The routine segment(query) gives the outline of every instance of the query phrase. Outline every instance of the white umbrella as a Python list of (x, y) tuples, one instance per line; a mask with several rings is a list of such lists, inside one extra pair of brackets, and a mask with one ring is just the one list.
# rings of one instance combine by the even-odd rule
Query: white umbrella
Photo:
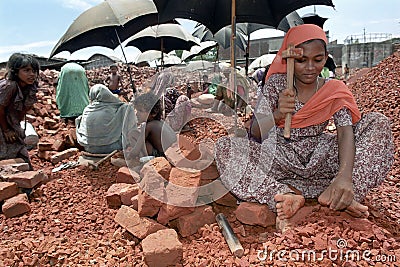
[(149, 50), (161, 50), (162, 54), (161, 61), (163, 61), (163, 53), (167, 53), (176, 50), (188, 50), (194, 45), (198, 45), (199, 43), (195, 38), (180, 25), (176, 24), (161, 24), (157, 25), (148, 27), (129, 38), (125, 46), (134, 46), (143, 52)]
[(183, 69), (189, 72), (195, 71), (198, 70), (204, 70), (209, 69), (214, 67), (214, 64), (211, 62), (203, 60), (199, 60), (195, 61), (191, 61), (186, 65), (187, 66)]
[[(164, 66), (168, 66), (181, 64), (182, 62), (181, 58), (175, 55), (170, 55), (168, 54), (164, 56)], [(157, 60), (156, 64), (160, 66), (161, 66), (161, 60)], [(161, 58), (162, 57), (158, 58), (161, 59)]]
[(198, 45), (192, 46), (190, 50), (191, 51), (184, 50), (182, 54), (182, 60), (190, 59), (200, 54), (202, 54), (208, 51), (217, 45), (218, 44), (214, 41), (204, 41), (206, 42), (202, 42)]
[(274, 59), (276, 55), (274, 54), (265, 54), (261, 56), (252, 61), (253, 62), (249, 65), (249, 69), (250, 71), (253, 70), (260, 68), (265, 67), (270, 64), (271, 64)]
[(161, 25), (150, 26), (130, 37), (127, 41), (126, 46), (133, 46), (137, 48), (141, 51), (152, 50), (160, 50), (166, 53), (176, 50), (182, 49), (183, 50), (188, 50), (194, 45), (198, 45), (199, 43), (195, 38), (180, 25), (176, 24), (159, 24)]
[[(160, 60), (162, 57), (162, 52), (158, 50), (149, 50), (144, 52), (143, 52), (138, 55), (134, 62), (135, 63), (137, 64), (143, 62), (149, 62), (157, 60)], [(167, 54), (164, 54), (164, 65), (174, 65), (179, 64), (183, 61), (178, 57), (177, 57), (174, 51), (171, 52)], [(157, 65), (161, 65), (161, 63), (157, 61), (156, 63)]]
[(135, 61), (133, 62), (137, 64), (143, 62), (148, 62), (156, 60), (161, 58), (162, 56), (162, 52), (158, 50), (147, 50), (149, 51), (145, 51), (139, 54), (138, 55), (135, 60)]

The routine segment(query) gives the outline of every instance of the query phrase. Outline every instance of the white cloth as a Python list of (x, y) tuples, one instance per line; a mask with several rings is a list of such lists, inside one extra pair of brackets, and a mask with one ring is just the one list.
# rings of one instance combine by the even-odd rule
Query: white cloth
[[(122, 135), (137, 127), (137, 119), (132, 104), (125, 103), (121, 101), (105, 86), (101, 84), (95, 84), (90, 90), (89, 96), (90, 104), (84, 109), (83, 114), (76, 119), (76, 128), (77, 140), (79, 144), (87, 148), (88, 152), (101, 153), (93, 151), (98, 147), (110, 146), (109, 150), (118, 149), (122, 149)], [(116, 147), (116, 143), (120, 145)]]

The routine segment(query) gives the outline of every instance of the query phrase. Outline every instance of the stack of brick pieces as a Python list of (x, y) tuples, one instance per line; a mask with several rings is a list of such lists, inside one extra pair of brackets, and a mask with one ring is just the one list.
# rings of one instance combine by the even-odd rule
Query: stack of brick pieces
[(187, 237), (197, 233), (199, 229), (206, 225), (210, 225), (216, 222), (215, 218), (216, 214), (213, 209), (212, 202), (232, 207), (237, 207), (235, 214), (238, 220), (250, 225), (269, 226), (275, 224), (275, 215), (266, 206), (253, 203), (242, 203), (238, 206), (236, 198), (230, 194), (220, 181), (215, 162), (200, 170), (186, 167), (177, 167), (182, 161), (185, 166), (191, 161), (193, 166), (199, 166), (198, 162), (204, 162), (210, 153), (199, 153), (198, 147), (188, 144), (186, 139), (178, 154), (176, 144), (166, 151), (166, 157), (157, 157), (142, 165), (139, 174), (129, 167), (121, 167), (118, 172), (116, 182), (108, 190), (105, 197), (109, 207), (118, 211), (114, 219), (120, 226), (140, 240), (143, 250), (144, 260), (148, 266), (172, 266), (178, 264), (182, 258), (183, 248), (178, 236)]
[(29, 166), (22, 159), (16, 158), (18, 159), (11, 159), (0, 161), (0, 203), (3, 214), (8, 218), (18, 216), (27, 213), (31, 210), (27, 194), (25, 193), (33, 190), (38, 185), (47, 181), (48, 177), (42, 170), (34, 171), (29, 171)]

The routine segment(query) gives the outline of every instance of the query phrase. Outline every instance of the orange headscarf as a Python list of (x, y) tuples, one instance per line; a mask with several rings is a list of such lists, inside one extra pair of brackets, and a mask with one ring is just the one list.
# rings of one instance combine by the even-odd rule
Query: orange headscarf
[[(352, 119), (353, 123), (357, 122), (361, 116), (353, 96), (347, 86), (342, 82), (338, 80), (330, 80), (321, 87), (307, 102), (298, 112), (293, 115), (291, 127), (294, 128), (301, 128), (319, 124), (331, 118), (335, 112), (339, 111), (341, 108), (346, 107), (351, 111)], [(295, 46), (307, 41), (315, 39), (320, 39), (327, 43), (326, 33), (319, 26), (312, 24), (304, 24), (292, 28), (288, 31), (284, 38), (282, 45), (268, 71), (266, 78), (267, 80), (272, 74), (279, 73), (287, 73), (287, 66), (286, 61), (282, 57), (282, 53), (288, 46), (291, 42)], [(281, 122), (278, 127), (283, 127), (285, 122)]]
[(266, 82), (272, 74), (279, 73), (287, 73), (287, 68), (286, 59), (282, 59), (282, 52), (287, 49), (289, 44), (291, 43), (295, 46), (307, 41), (315, 39), (320, 39), (327, 43), (326, 33), (318, 26), (313, 24), (303, 24), (289, 29), (285, 36), (281, 47), (271, 65), (269, 69), (266, 78)]
[[(323, 123), (331, 118), (333, 114), (340, 110), (341, 108), (346, 107), (350, 110), (353, 124), (354, 123), (360, 120), (361, 116), (353, 96), (349, 89), (342, 81), (336, 80), (330, 80), (322, 86), (306, 103), (298, 112), (293, 115), (291, 126), (293, 128), (302, 128)], [(282, 122), (277, 126), (284, 127), (284, 122)]]

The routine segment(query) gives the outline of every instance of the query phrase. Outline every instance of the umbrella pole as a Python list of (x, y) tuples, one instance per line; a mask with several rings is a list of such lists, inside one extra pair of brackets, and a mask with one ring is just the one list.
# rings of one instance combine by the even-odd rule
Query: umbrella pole
[[(161, 68), (162, 72), (164, 68), (164, 53), (163, 38), (161, 38)], [(165, 107), (165, 100), (164, 89), (162, 92), (162, 98), (161, 96), (162, 102), (162, 107), (163, 113), (162, 113), (163, 115), (162, 116), (165, 121), (166, 116)]]
[(120, 40), (120, 38), (116, 29), (115, 28), (115, 32), (120, 46), (126, 63), (130, 79), (131, 84), (131, 88), (132, 88), (134, 94), (136, 94), (136, 88), (133, 80), (132, 75), (129, 64), (128, 64), (126, 56)]
[[(199, 88), (202, 89), (202, 84), (203, 84), (201, 72), (200, 70), (199, 75)], [(203, 63), (203, 54), (200, 55), (202, 61)], [(203, 64), (203, 68), (204, 70), (204, 66)]]
[(216, 56), (214, 60), (215, 61), (213, 62), (218, 64), (214, 64), (214, 71), (215, 73), (217, 69), (217, 65), (219, 69), (218, 63), (219, 65), (219, 45), (217, 42), (216, 49)]
[(163, 38), (161, 38), (161, 68), (163, 71), (164, 67), (164, 49), (163, 42)]
[(246, 78), (248, 74), (249, 60), (249, 54), (250, 38), (250, 34), (248, 34), (248, 37), (247, 44), (245, 58), (246, 56), (246, 63), (245, 70)]
[(237, 117), (238, 119), (236, 108), (237, 110), (237, 98), (236, 77), (236, 66), (235, 49), (236, 27), (236, 0), (232, 0), (231, 5), (231, 37), (230, 44), (231, 66), (231, 78), (230, 83), (233, 87), (234, 91), (234, 121), (235, 119), (234, 130), (235, 136), (237, 136)]
[(163, 90), (161, 98), (162, 102), (162, 111), (163, 109), (162, 113), (162, 117), (165, 121), (166, 117), (165, 104), (165, 95)]
[(219, 45), (217, 42), (216, 50), (217, 48), (216, 55), (215, 61), (218, 63), (219, 63)]

